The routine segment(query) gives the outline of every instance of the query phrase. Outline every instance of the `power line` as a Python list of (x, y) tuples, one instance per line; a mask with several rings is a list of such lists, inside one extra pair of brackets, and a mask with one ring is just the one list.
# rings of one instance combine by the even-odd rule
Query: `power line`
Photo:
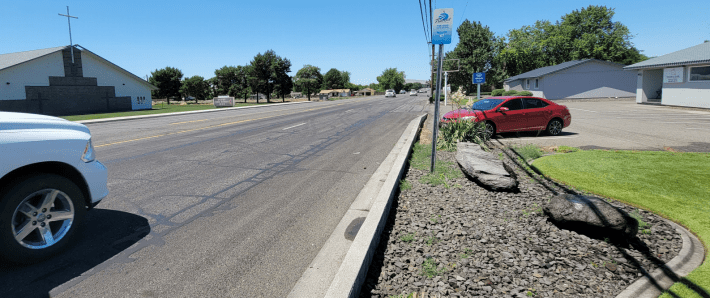
[(422, 20), (423, 30), (424, 28), (425, 40), (430, 43), (429, 38), (427, 34), (427, 31), (424, 20), (424, 16), (421, 3), (421, 0), (419, 0), (420, 12), (420, 13)]
[(433, 30), (432, 10), (431, 1), (432, 0), (429, 0), (429, 13), (430, 19), (429, 17), (430, 27), (430, 34), (433, 34), (432, 30)]

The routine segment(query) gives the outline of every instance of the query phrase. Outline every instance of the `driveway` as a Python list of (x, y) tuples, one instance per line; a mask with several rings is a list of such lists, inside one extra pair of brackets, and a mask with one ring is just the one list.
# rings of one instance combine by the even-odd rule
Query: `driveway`
[(600, 102), (570, 102), (560, 103), (568, 107), (572, 116), (572, 123), (558, 136), (538, 135), (534, 132), (518, 133), (508, 133), (497, 135), (496, 139), (505, 144), (535, 144), (541, 146), (571, 146), (586, 149), (653, 150), (663, 150), (667, 147), (684, 152), (710, 152), (710, 111), (706, 111), (660, 106), (638, 104), (633, 101), (604, 101)]

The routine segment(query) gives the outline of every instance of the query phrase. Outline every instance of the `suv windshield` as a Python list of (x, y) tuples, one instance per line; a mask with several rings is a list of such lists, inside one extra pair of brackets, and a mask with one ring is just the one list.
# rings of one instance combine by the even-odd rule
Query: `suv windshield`
[(390, 89), (386, 90), (386, 92), (394, 92), (394, 90), (393, 89)]
[(472, 105), (471, 110), (489, 110), (500, 104), (504, 100), (500, 99), (482, 99)]

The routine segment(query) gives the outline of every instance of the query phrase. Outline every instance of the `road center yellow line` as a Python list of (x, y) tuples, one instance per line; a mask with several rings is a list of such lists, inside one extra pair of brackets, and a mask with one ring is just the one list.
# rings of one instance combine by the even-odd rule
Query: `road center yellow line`
[[(265, 119), (294, 114), (303, 112), (308, 111), (312, 111), (327, 108), (331, 106), (325, 106), (327, 107), (322, 107), (304, 110), (288, 113), (276, 115), (272, 115), (264, 117), (244, 120), (219, 124), (198, 128), (168, 133), (145, 137), (115, 142), (98, 145), (94, 146), (96, 148), (132, 142), (154, 138), (165, 136), (178, 134), (195, 131), (224, 126)], [(187, 121), (190, 122), (196, 122), (208, 120), (214, 120), (212, 119), (206, 119), (202, 120)], [(179, 122), (177, 123), (172, 123), (170, 124), (188, 123), (186, 122)], [(255, 114), (269, 113), (271, 112), (262, 112)], [(338, 105), (342, 105), (347, 103), (336, 104)], [(253, 113), (248, 116), (254, 115)]]

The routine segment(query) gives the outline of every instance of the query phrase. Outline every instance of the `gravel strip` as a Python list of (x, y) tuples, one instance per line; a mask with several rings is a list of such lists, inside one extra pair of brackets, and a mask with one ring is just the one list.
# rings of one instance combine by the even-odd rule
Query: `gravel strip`
[[(467, 178), (450, 179), (446, 185), (430, 186), (419, 181), (427, 172), (409, 167), (405, 176), (412, 188), (401, 191), (393, 203), (389, 218), (359, 297), (406, 297), (414, 292), (419, 297), (614, 297), (646, 272), (651, 272), (661, 263), (666, 263), (678, 254), (682, 246), (681, 236), (659, 216), (645, 211), (638, 212), (643, 221), (649, 224), (645, 230), (640, 227), (637, 240), (630, 243), (614, 243), (606, 239), (596, 239), (557, 227), (549, 222), (541, 210), (542, 204), (558, 193), (580, 193), (530, 173), (508, 157), (503, 161), (515, 170), (519, 181), (519, 192), (498, 192), (488, 191)], [(438, 159), (455, 163), (454, 152), (437, 152)], [(631, 213), (637, 209), (612, 200), (611, 204)], [(492, 148), (493, 154), (516, 155), (507, 149)]]

